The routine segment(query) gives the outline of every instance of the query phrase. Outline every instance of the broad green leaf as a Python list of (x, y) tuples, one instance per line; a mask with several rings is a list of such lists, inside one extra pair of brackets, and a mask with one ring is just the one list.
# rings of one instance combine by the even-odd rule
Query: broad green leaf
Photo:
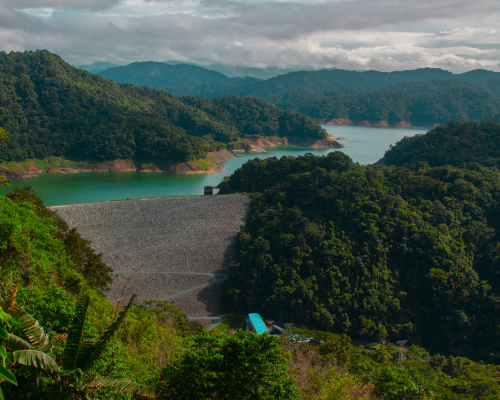
[(155, 389), (151, 387), (126, 380), (114, 379), (96, 379), (84, 386), (84, 388), (89, 389), (97, 389), (106, 388), (114, 390), (120, 392), (128, 392), (145, 397), (152, 398), (156, 397), (157, 394)]
[(13, 384), (17, 386), (17, 382), (16, 378), (13, 374), (12, 372), (1, 366), (0, 367), (0, 378), (4, 379), (4, 380)]
[(15, 324), (19, 322), (19, 319), (15, 316), (12, 315), (5, 312), (1, 306), (0, 307), (0, 320), (4, 321), (9, 327), (11, 327)]
[(8, 339), (9, 338), (9, 334), (6, 328), (0, 324), (0, 338)]
[(55, 372), (53, 371), (59, 372), (60, 370), (57, 364), (54, 359), (45, 353), (37, 350), (20, 350), (13, 353), (14, 357), (14, 362), (16, 362), (23, 365), (37, 367), (46, 371)]
[(6, 350), (5, 350), (4, 346), (0, 346), (0, 357), (4, 358), (4, 360), (7, 356)]
[(3, 392), (0, 387), (0, 400), (4, 400), (4, 397)]

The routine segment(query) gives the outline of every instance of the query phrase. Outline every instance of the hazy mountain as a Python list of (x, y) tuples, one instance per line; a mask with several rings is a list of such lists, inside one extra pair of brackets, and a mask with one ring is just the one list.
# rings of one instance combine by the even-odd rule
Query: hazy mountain
[(100, 72), (99, 75), (105, 78), (120, 83), (130, 83), (139, 86), (146, 86), (155, 89), (159, 89), (169, 91), (170, 87), (179, 88), (185, 90), (206, 83), (215, 84), (232, 82), (236, 78), (231, 78), (218, 72), (209, 70), (195, 65), (185, 64), (180, 64), (172, 65), (160, 62), (154, 62), (137, 62), (124, 66), (110, 68)]
[(185, 62), (173, 60), (165, 61), (165, 63), (172, 65), (184, 64), (189, 65), (193, 65), (211, 70), (216, 71), (231, 77), (251, 77), (261, 79), (267, 79), (293, 71), (289, 69), (283, 69), (276, 67), (259, 68), (255, 67), (250, 67), (238, 66), (223, 64), (216, 64), (202, 65), (194, 63)]
[[(431, 68), (390, 72), (368, 71), (353, 71), (337, 69), (324, 69), (316, 71), (300, 71), (290, 72), (267, 79), (261, 79), (249, 76), (232, 78), (225, 74), (196, 65), (174, 61), (168, 63), (146, 62), (135, 63), (125, 66), (111, 68), (98, 73), (103, 77), (122, 83), (131, 83), (138, 86), (145, 86), (166, 91), (176, 96), (187, 96), (208, 99), (236, 96), (240, 97), (253, 96), (270, 102), (283, 109), (298, 111), (314, 118), (323, 119), (341, 118), (360, 122), (368, 119), (369, 123), (386, 121), (396, 124), (402, 121), (410, 121), (420, 124), (444, 123), (456, 119), (474, 120), (498, 112), (498, 99), (500, 95), (500, 73), (483, 70), (476, 70), (460, 74), (455, 74), (441, 69)], [(245, 72), (243, 68), (224, 65), (217, 65), (220, 69), (230, 73)], [(264, 70), (253, 69), (254, 75), (270, 73), (272, 69)]]
[[(229, 88), (227, 84), (212, 84), (208, 86), (204, 84), (188, 90), (183, 94), (198, 97), (219, 97), (235, 95), (240, 96), (252, 95), (264, 99), (270, 96), (284, 93), (299, 88), (306, 88), (318, 91), (344, 89), (367, 91), (377, 91), (399, 83), (408, 82), (418, 82), (430, 80), (447, 80), (452, 79), (471, 83), (488, 90), (488, 86), (497, 87), (500, 80), (500, 73), (481, 70), (472, 71), (462, 74), (456, 74), (440, 69), (423, 68), (414, 70), (390, 72), (368, 71), (361, 72), (336, 69), (325, 69), (318, 71), (296, 71), (265, 80), (247, 82), (243, 85), (239, 83), (233, 83), (233, 88)], [(177, 96), (184, 93), (176, 92)], [(494, 94), (499, 94), (496, 88)]]
[(97, 74), (102, 71), (109, 68), (121, 66), (119, 65), (108, 62), (94, 62), (94, 63), (87, 65), (80, 65), (75, 68), (79, 68), (92, 73)]

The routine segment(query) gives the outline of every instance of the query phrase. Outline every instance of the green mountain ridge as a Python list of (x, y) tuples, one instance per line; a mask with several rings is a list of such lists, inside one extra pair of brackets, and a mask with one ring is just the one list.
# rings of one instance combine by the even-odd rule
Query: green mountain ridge
[(168, 81), (164, 77), (168, 68), (164, 68), (165, 74), (153, 75), (150, 63), (135, 63), (127, 66), (105, 70), (100, 75), (116, 81), (134, 83), (164, 90), (178, 96), (185, 96), (209, 99), (236, 96), (253, 96), (267, 101), (283, 109), (298, 111), (316, 119), (349, 119), (356, 122), (367, 120), (375, 122), (385, 121), (391, 124), (408, 121), (415, 125), (427, 125), (447, 123), (453, 120), (476, 120), (500, 111), (500, 73), (483, 70), (476, 70), (457, 75), (441, 69), (426, 68), (414, 70), (390, 72), (366, 71), (362, 72), (333, 69), (314, 71), (296, 71), (266, 79), (246, 78), (230, 78), (207, 69), (185, 64), (175, 64), (176, 70), (171, 69)]
[(420, 82), (408, 82), (400, 83), (378, 91), (357, 93), (352, 90), (341, 90), (320, 92), (309, 89), (301, 88), (278, 95), (271, 96), (265, 99), (283, 109), (298, 111), (317, 119), (347, 119), (357, 123), (367, 120), (371, 122), (387, 121), (391, 126), (402, 121), (409, 121), (412, 125), (423, 126), (435, 124), (442, 124), (457, 120), (481, 120), (490, 115), (500, 111), (500, 99), (488, 91), (477, 87), (470, 83), (454, 80), (431, 80)]
[[(257, 99), (227, 101), (214, 113), (209, 114), (166, 92), (125, 84), (120, 84), (72, 67), (56, 55), (44, 50), (24, 53), (0, 53), (0, 124), (9, 134), (9, 140), (0, 146), (0, 161), (20, 161), (55, 156), (73, 159), (153, 159), (177, 161), (185, 161), (204, 158), (208, 152), (223, 148), (224, 144), (246, 135), (245, 129), (258, 125), (263, 135), (268, 136), (280, 135), (313, 138), (324, 138), (328, 135), (320, 126), (308, 117), (295, 112), (279, 110), (274, 106)], [(239, 128), (230, 121), (240, 113), (245, 113), (245, 120), (240, 119)], [(219, 110), (226, 122), (222, 122), (218, 117)]]

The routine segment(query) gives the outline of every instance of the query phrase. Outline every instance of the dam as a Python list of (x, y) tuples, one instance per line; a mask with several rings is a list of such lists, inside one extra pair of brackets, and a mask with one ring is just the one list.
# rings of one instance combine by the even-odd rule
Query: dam
[(169, 197), (79, 204), (51, 207), (85, 238), (92, 241), (92, 247), (98, 252), (103, 254), (103, 261), (113, 268), (113, 283), (106, 295), (113, 303), (126, 303), (132, 294), (137, 294), (137, 301), (162, 300), (172, 303), (188, 316), (204, 324), (211, 322), (199, 317), (220, 315), (222, 281), (227, 280), (229, 264), (234, 261), (237, 232), (243, 228), (251, 199), (243, 195), (209, 196)]

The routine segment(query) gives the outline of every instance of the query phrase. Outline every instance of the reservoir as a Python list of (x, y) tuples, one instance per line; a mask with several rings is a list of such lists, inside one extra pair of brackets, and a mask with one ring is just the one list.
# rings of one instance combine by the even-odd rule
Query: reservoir
[[(333, 151), (341, 151), (348, 155), (356, 162), (363, 164), (371, 164), (382, 158), (387, 149), (405, 136), (411, 136), (424, 133), (428, 130), (422, 127), (400, 128), (379, 128), (367, 127), (322, 125), (329, 134), (346, 139), (338, 141), (346, 147), (342, 149), (325, 148), (321, 149), (312, 149), (304, 146), (282, 145), (266, 149), (269, 153), (240, 153), (241, 157), (225, 162), (225, 172), (209, 175), (195, 175), (131, 172), (103, 173), (53, 174), (42, 173), (36, 178), (11, 181), (12, 187), (17, 186), (30, 185), (42, 199), (46, 205), (55, 205), (154, 197), (202, 195), (204, 185), (216, 185), (221, 182), (224, 176), (230, 175), (243, 164), (250, 159), (259, 158), (290, 156), (299, 156), (309, 153), (321, 156)], [(13, 188), (0, 186), (0, 196), (6, 193)]]

